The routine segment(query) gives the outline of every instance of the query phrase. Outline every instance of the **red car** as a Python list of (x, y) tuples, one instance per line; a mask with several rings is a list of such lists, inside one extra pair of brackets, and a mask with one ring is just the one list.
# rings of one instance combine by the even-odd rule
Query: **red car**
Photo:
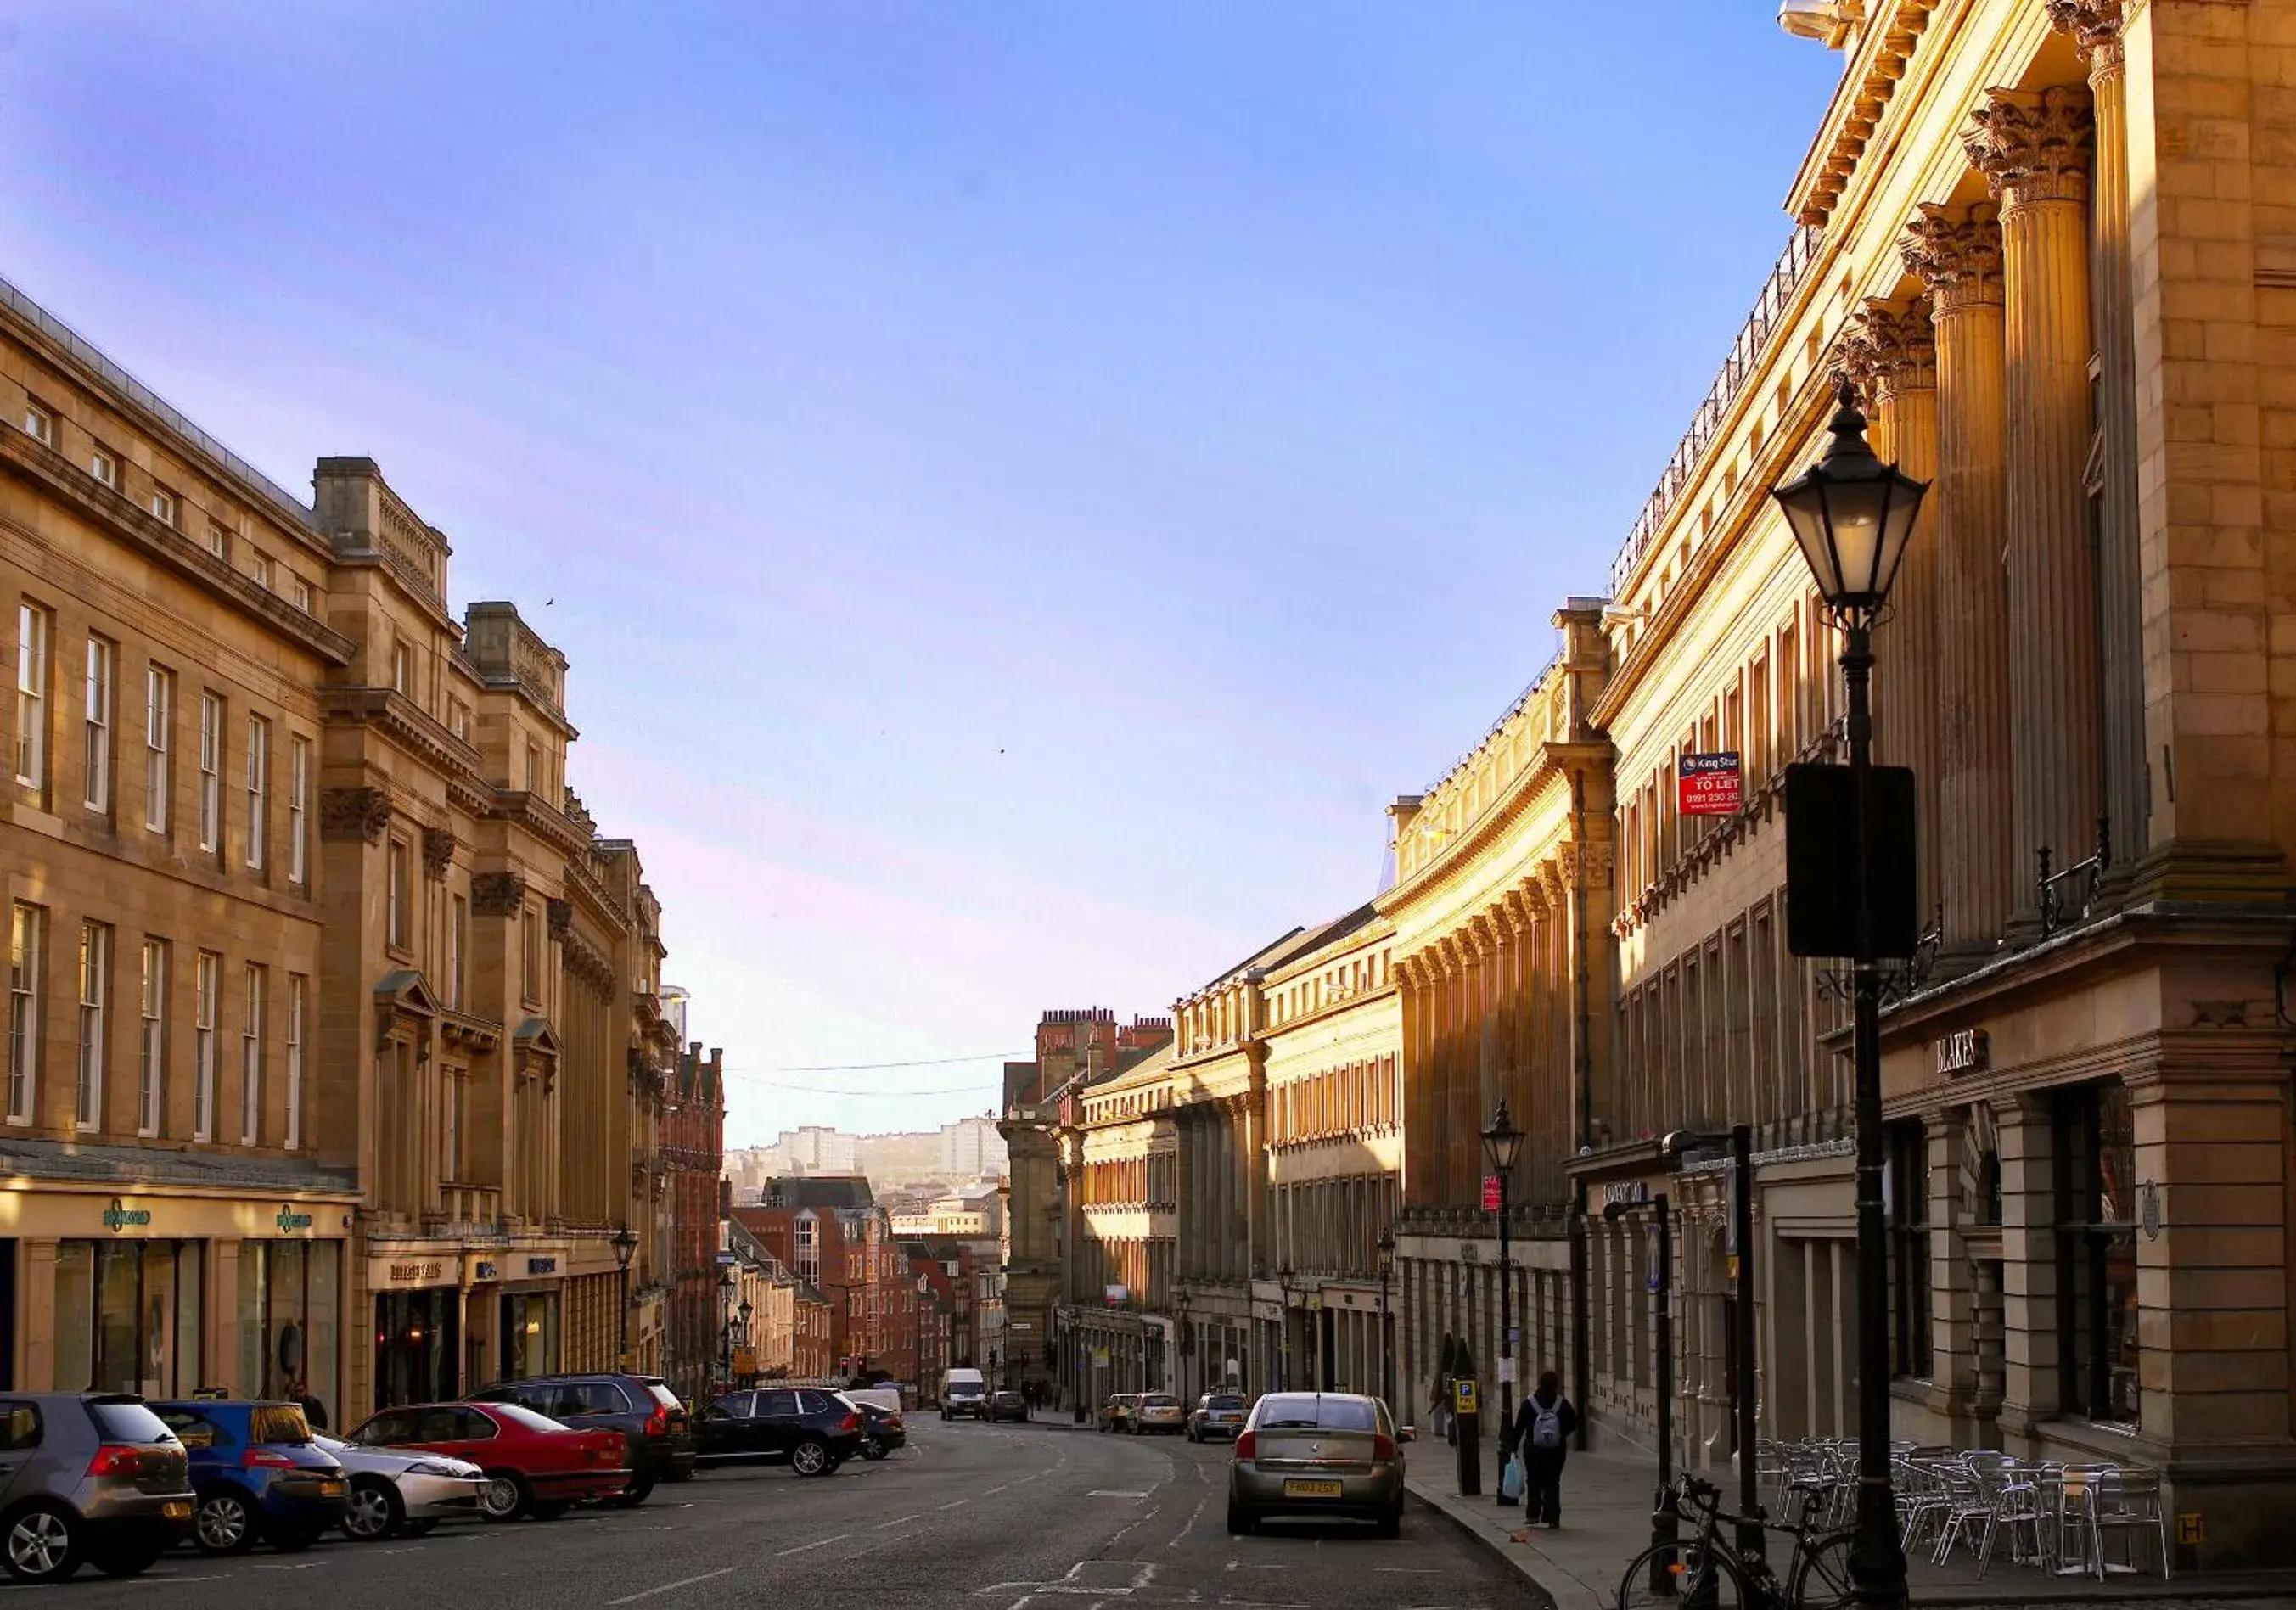
[(623, 1434), (616, 1430), (578, 1430), (512, 1402), (422, 1404), (379, 1411), (345, 1440), (357, 1446), (438, 1452), (480, 1465), (490, 1480), (481, 1503), (487, 1518), (504, 1522), (529, 1513), (537, 1520), (555, 1520), (577, 1502), (607, 1500), (622, 1492), (630, 1483)]

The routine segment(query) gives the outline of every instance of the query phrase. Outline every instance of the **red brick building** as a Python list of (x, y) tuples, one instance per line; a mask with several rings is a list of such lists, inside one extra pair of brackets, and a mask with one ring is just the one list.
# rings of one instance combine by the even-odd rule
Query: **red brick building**
[(787, 1178), (768, 1182), (762, 1205), (732, 1209), (733, 1215), (800, 1279), (825, 1296), (830, 1309), (832, 1373), (842, 1377), (877, 1370), (908, 1386), (918, 1384), (919, 1343), (916, 1286), (884, 1210), (875, 1203), (868, 1181), (857, 1175)]
[(692, 1043), (679, 1059), (673, 1099), (660, 1119), (659, 1152), (672, 1216), (672, 1252), (665, 1369), (673, 1389), (688, 1403), (706, 1401), (718, 1377), (724, 1320), (719, 1289), (719, 1252), (724, 1244), (725, 1193), (721, 1179), (725, 1111), (722, 1050), (712, 1049), (705, 1059), (701, 1043)]

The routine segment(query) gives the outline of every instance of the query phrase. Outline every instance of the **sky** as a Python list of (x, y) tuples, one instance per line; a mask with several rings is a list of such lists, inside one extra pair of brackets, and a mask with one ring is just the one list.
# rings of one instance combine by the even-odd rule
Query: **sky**
[(1782, 200), (1835, 84), (1840, 58), (1777, 29), (1770, 0), (1357, 4), (1352, 0), (751, 0), (751, 4), (17, 0), (0, 14), (0, 271), (280, 484), (307, 497), (317, 456), (365, 454), (452, 543), (455, 603), (507, 597), (570, 658), (571, 780), (606, 834), (636, 839), (696, 1036), (726, 1050), (730, 1145), (813, 1122), (866, 1132), (930, 1126), (992, 1106), (1002, 1057), (1024, 1053), (1045, 1008), (1156, 1013), (1278, 934), (1359, 904), (1378, 887), (1389, 802), (1439, 777), (1548, 659), (1562, 599), (1593, 593), (1787, 237)]

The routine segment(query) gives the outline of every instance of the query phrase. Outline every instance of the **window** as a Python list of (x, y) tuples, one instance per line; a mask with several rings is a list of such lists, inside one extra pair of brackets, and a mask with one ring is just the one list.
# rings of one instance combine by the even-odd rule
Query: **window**
[(247, 723), (245, 768), (245, 789), (247, 811), (246, 863), (250, 870), (261, 870), (266, 864), (266, 832), (267, 811), (269, 723), (261, 717), (250, 716)]
[(215, 694), (202, 692), (201, 703), (199, 751), (200, 789), (199, 808), (199, 844), (201, 850), (219, 853), (221, 846), (221, 731), (224, 714), (222, 700)]
[(386, 938), (389, 947), (401, 952), (409, 948), (412, 895), (409, 848), (406, 841), (395, 838), (390, 840), (387, 854)]
[(143, 944), (140, 1007), (139, 1080), (137, 1131), (140, 1135), (156, 1136), (161, 1128), (166, 1042), (165, 1017), (168, 950), (165, 941), (147, 938)]
[(175, 495), (165, 489), (155, 487), (149, 501), (149, 509), (153, 517), (169, 527), (175, 527), (177, 518), (177, 503)]
[(171, 743), (174, 691), (172, 673), (153, 664), (147, 666), (146, 705), (145, 822), (149, 831), (166, 834), (169, 825), (169, 802), (172, 785)]
[(288, 876), (291, 883), (297, 885), (308, 884), (308, 846), (310, 771), (310, 746), (308, 740), (299, 736), (291, 736), (290, 790), (288, 804)]
[(19, 603), (15, 773), (17, 782), (33, 789), (45, 788), (49, 647), (49, 617), (46, 611), (28, 601)]
[(228, 562), (231, 534), (226, 527), (220, 522), (210, 520), (208, 525), (207, 544), (209, 551), (215, 557)]
[(44, 913), (37, 907), (17, 903), (12, 908), (10, 975), (10, 1027), (6, 1118), (10, 1124), (31, 1123), (37, 1073), (39, 1031), (38, 1010), (41, 995), (41, 923)]
[(119, 486), (119, 463), (114, 455), (99, 446), (93, 450), (90, 460), (90, 472), (93, 478), (103, 485), (116, 491)]
[(22, 418), (22, 427), (25, 432), (45, 445), (54, 445), (54, 421), (52, 413), (38, 405), (28, 402)]
[(221, 956), (203, 951), (197, 955), (195, 975), (193, 1140), (210, 1140), (213, 1127), (217, 1049), (216, 1043)]
[(1890, 1312), (1891, 1373), (1894, 1377), (1928, 1378), (1931, 1374), (1931, 1298), (1928, 1220), (1929, 1170), (1928, 1141), (1921, 1121), (1890, 1124), (1888, 1133), (1888, 1254)]
[(455, 738), (468, 742), (470, 735), (470, 709), (458, 699), (450, 703), (449, 718), (450, 729)]
[(115, 650), (113, 643), (92, 634), (87, 641), (85, 686), (84, 800), (88, 810), (106, 813), (111, 810), (112, 769), (111, 740)]
[(457, 1184), (462, 1180), (464, 1080), (460, 1075), (449, 1075), (445, 1080), (441, 1166), (443, 1181)]
[(314, 593), (311, 584), (306, 579), (299, 576), (291, 580), (291, 590), (292, 600), (297, 609), (307, 615), (314, 613)]
[(246, 968), (241, 1077), (241, 1142), (246, 1145), (257, 1144), (260, 1133), (263, 1058), (263, 1034), (267, 978), (265, 968), (251, 964)]
[(304, 1026), (308, 981), (303, 976), (289, 975), (285, 1025), (285, 1147), (291, 1150), (299, 1148), (302, 1110)]
[(464, 1009), (466, 988), (464, 968), (468, 948), (469, 908), (467, 900), (461, 895), (452, 896), (447, 938), (447, 949), (446, 976), (449, 1009), (458, 1010)]
[(542, 786), (542, 769), (541, 754), (537, 746), (529, 743), (525, 748), (525, 763), (524, 789), (529, 792), (540, 792)]
[(412, 694), (412, 655), (408, 645), (403, 642), (394, 642), (391, 658), (391, 686), (395, 691), (403, 694)]
[(251, 578), (260, 586), (267, 591), (272, 589), (274, 573), (272, 561), (268, 556), (258, 552), (251, 555), (250, 568)]
[(111, 936), (111, 929), (98, 923), (82, 923), (79, 965), (78, 1046), (76, 1124), (82, 1131), (100, 1130), (102, 1124)]
[(2053, 1116), (2058, 1254), (2059, 1357), (2063, 1408), (2069, 1412), (2122, 1425), (2140, 1425), (2133, 1109), (2126, 1085), (2117, 1081), (2058, 1091)]
[(521, 911), (521, 987), (523, 999), (529, 1003), (539, 1003), (541, 996), (541, 961), (538, 926), (532, 910), (529, 908)]

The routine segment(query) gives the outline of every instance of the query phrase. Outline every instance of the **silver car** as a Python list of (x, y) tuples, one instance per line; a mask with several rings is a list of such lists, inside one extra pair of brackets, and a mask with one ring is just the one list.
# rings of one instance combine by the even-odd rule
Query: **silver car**
[(340, 1465), (349, 1483), (348, 1503), (340, 1527), (347, 1537), (357, 1541), (374, 1541), (396, 1536), (422, 1536), (445, 1518), (479, 1518), (490, 1482), (482, 1469), (465, 1461), (439, 1453), (403, 1453), (387, 1449), (350, 1444), (321, 1434), (312, 1440)]
[(1270, 1516), (1324, 1516), (1373, 1521), (1385, 1538), (1399, 1536), (1405, 1490), (1405, 1462), (1399, 1447), (1412, 1434), (1394, 1426), (1383, 1402), (1358, 1394), (1280, 1393), (1261, 1397), (1236, 1440), (1230, 1468), (1227, 1525), (1230, 1533), (1248, 1534)]

